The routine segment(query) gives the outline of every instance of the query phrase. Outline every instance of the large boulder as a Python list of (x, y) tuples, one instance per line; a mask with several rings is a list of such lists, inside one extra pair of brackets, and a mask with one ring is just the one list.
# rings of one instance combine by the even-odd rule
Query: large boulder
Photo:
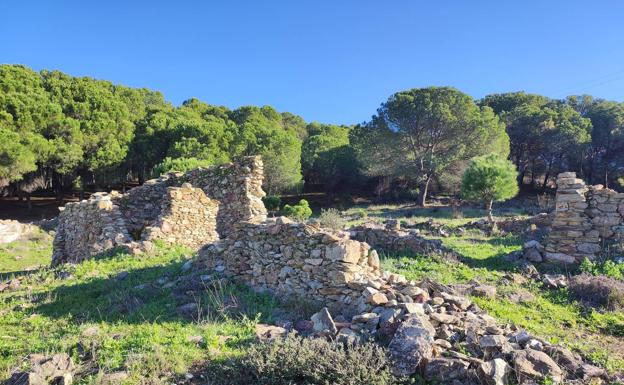
[(531, 349), (527, 349), (523, 350), (518, 350), (513, 353), (513, 362), (517, 377), (518, 382), (521, 383), (527, 380), (542, 380), (548, 378), (556, 383), (560, 383), (563, 379), (563, 372), (556, 362), (545, 353), (543, 352)]
[(417, 372), (423, 363), (431, 359), (432, 355), (435, 330), (431, 324), (422, 316), (415, 314), (411, 314), (399, 327), (389, 345), (388, 349), (393, 362), (393, 374), (401, 376), (408, 376)]

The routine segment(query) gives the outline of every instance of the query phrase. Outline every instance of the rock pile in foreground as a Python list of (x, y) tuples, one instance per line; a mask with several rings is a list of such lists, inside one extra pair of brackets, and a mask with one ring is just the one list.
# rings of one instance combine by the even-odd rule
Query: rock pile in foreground
[(425, 280), (418, 285), (404, 286), (402, 296), (405, 302), (379, 301), (381, 292), (387, 298), (392, 290), (384, 288), (377, 292), (367, 290), (371, 303), (376, 304), (372, 311), (355, 315), (348, 320), (340, 315), (333, 319), (326, 308), (313, 316), (311, 322), (298, 326), (301, 333), (308, 336), (329, 338), (346, 343), (358, 343), (370, 340), (376, 340), (387, 345), (393, 364), (393, 372), (400, 376), (408, 376), (419, 373), (428, 381), (438, 381), (448, 384), (485, 384), (502, 385), (515, 381), (520, 384), (573, 381), (584, 383), (606, 379), (606, 371), (583, 361), (580, 356), (562, 347), (551, 344), (511, 325), (501, 325), (465, 297), (456, 295), (451, 288)]

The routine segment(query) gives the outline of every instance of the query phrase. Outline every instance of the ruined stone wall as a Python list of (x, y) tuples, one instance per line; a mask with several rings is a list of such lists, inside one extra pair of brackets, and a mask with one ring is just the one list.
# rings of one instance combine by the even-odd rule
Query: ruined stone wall
[(179, 178), (179, 183), (186, 182), (202, 189), (209, 198), (217, 200), (221, 204), (217, 218), (217, 230), (221, 237), (225, 237), (231, 230), (234, 224), (241, 221), (261, 222), (267, 218), (267, 211), (261, 199), (266, 195), (262, 189), (263, 175), (263, 163), (259, 156), (244, 157), (238, 162), (193, 170)]
[(400, 253), (407, 252), (419, 255), (435, 256), (439, 256), (445, 259), (455, 260), (459, 258), (458, 254), (452, 250), (442, 245), (440, 240), (427, 239), (419, 235), (409, 231), (403, 231), (398, 227), (398, 223), (393, 227), (371, 223), (353, 227), (349, 229), (351, 238), (362, 242), (366, 242), (373, 247), (388, 253)]
[(581, 261), (586, 257), (593, 260), (602, 250), (602, 245), (611, 241), (620, 239), (624, 233), (624, 194), (605, 188), (601, 185), (587, 186), (583, 180), (576, 177), (574, 171), (558, 174), (557, 183), (557, 191), (554, 217), (544, 253), (544, 259), (549, 262), (560, 263), (576, 263)]
[(208, 198), (200, 188), (194, 188), (188, 184), (183, 184), (182, 187), (168, 187), (165, 198), (161, 200), (160, 213), (154, 222), (146, 228), (142, 235), (142, 240), (161, 240), (170, 244), (180, 244), (196, 250), (208, 243), (212, 243), (219, 238), (216, 228), (216, 217), (219, 205), (217, 201)]
[(113, 203), (111, 194), (95, 194), (89, 200), (73, 203), (68, 203), (62, 210), (59, 216), (59, 221), (53, 244), (52, 266), (68, 262), (79, 262), (101, 252), (118, 246), (130, 244), (132, 240), (126, 228), (124, 219), (117, 205)]
[[(320, 302), (331, 308), (365, 311), (396, 298), (377, 291), (387, 287), (388, 282), (405, 282), (404, 278), (395, 274), (381, 272), (377, 252), (366, 243), (350, 239), (349, 233), (337, 232), (311, 225), (292, 222), (282, 217), (259, 223), (244, 222), (235, 226), (235, 230), (225, 239), (200, 251), (200, 261), (208, 268), (212, 268), (232, 275), (255, 288), (268, 289), (278, 294), (299, 297)], [(373, 290), (364, 290), (369, 286)]]
[(152, 248), (150, 241), (159, 239), (169, 243), (178, 243), (196, 249), (228, 235), (234, 224), (240, 221), (262, 222), (266, 217), (266, 210), (261, 199), (265, 195), (262, 190), (263, 168), (260, 157), (245, 157), (241, 162), (193, 170), (186, 174), (172, 173), (150, 181), (121, 195), (116, 192), (95, 194), (90, 200), (66, 205), (67, 209), (59, 217), (59, 227), (55, 236), (53, 264), (68, 262), (77, 262), (116, 246), (128, 246), (133, 253)]
[(142, 233), (145, 228), (153, 224), (158, 218), (162, 209), (162, 201), (166, 195), (169, 187), (175, 184), (175, 177), (172, 175), (165, 175), (159, 178), (146, 181), (143, 185), (131, 189), (125, 194), (121, 195), (117, 195), (113, 198), (114, 202), (118, 205), (125, 221), (125, 225), (134, 238), (140, 238)]

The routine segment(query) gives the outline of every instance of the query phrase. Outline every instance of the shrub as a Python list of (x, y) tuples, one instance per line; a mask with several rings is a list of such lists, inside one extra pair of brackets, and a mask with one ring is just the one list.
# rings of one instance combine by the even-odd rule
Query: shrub
[(624, 263), (617, 263), (611, 260), (607, 260), (601, 263), (593, 262), (586, 257), (579, 266), (579, 271), (585, 273), (593, 275), (604, 275), (612, 278), (621, 280), (624, 279)]
[(298, 204), (292, 206), (287, 204), (282, 208), (282, 214), (288, 217), (296, 220), (303, 221), (307, 220), (312, 214), (312, 210), (310, 208), (308, 203), (306, 199), (301, 199)]
[(357, 219), (364, 219), (368, 217), (368, 213), (365, 209), (361, 208), (359, 208), (355, 210), (353, 216)]
[(515, 165), (511, 162), (494, 154), (486, 156), (473, 158), (463, 175), (461, 189), (461, 193), (464, 199), (483, 202), (487, 204), (489, 221), (493, 223), (492, 208), (493, 201), (502, 201), (514, 197), (518, 192), (517, 173)]
[(210, 374), (218, 385), (290, 385), (294, 384), (309, 385), (323, 385), (327, 384), (342, 385), (371, 384), (385, 385), (394, 383), (389, 368), (389, 362), (383, 349), (377, 345), (372, 343), (357, 346), (340, 344), (322, 339), (304, 339), (291, 334), (285, 338), (268, 343), (254, 344), (244, 355), (213, 366)]
[(322, 226), (335, 230), (341, 230), (345, 228), (346, 222), (341, 215), (339, 211), (333, 208), (331, 208), (326, 210), (322, 209), (319, 218), (319, 220)]
[(573, 296), (578, 300), (592, 306), (602, 306), (611, 310), (615, 310), (624, 309), (624, 282), (613, 278), (602, 275), (595, 276), (587, 273), (584, 273), (573, 277), (570, 281), (569, 289)]
[(269, 195), (262, 198), (262, 200), (266, 209), (269, 211), (278, 211), (281, 205), (281, 199), (279, 196)]
[(211, 165), (212, 163), (208, 161), (195, 158), (173, 158), (167, 157), (160, 163), (153, 168), (152, 173), (153, 177), (158, 177), (163, 174), (174, 171), (182, 172), (186, 172), (200, 167), (206, 167)]

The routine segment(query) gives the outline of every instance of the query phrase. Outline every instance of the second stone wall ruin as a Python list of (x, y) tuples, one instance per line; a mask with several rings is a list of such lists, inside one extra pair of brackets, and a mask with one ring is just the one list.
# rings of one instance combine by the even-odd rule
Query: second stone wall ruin
[(583, 180), (576, 177), (574, 171), (558, 174), (557, 181), (557, 191), (554, 217), (544, 253), (544, 259), (549, 262), (570, 264), (580, 262), (586, 257), (592, 260), (603, 251), (603, 246), (615, 241), (621, 241), (624, 236), (624, 193), (619, 193), (601, 185), (587, 186)]
[(263, 167), (260, 157), (245, 157), (240, 162), (197, 169), (186, 174), (172, 173), (147, 182), (143, 185), (132, 189), (122, 195), (116, 192), (95, 194), (88, 200), (67, 204), (59, 216), (59, 225), (55, 236), (52, 265), (81, 261), (109, 249), (120, 246), (128, 247), (133, 253), (151, 249), (151, 241), (159, 239), (167, 243), (178, 243), (196, 250), (205, 245), (227, 236), (236, 222), (243, 221), (260, 222), (266, 219), (266, 211), (261, 198), (266, 194), (262, 191)]

